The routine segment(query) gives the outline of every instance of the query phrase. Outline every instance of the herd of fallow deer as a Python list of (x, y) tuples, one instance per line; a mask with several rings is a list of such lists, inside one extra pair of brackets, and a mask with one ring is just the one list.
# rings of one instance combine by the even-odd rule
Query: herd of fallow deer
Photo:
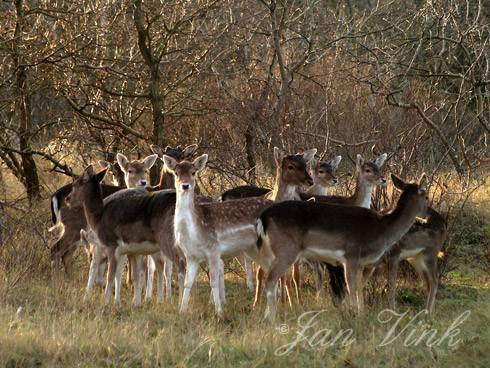
[[(272, 189), (249, 186), (242, 186), (224, 192), (218, 200), (200, 195), (197, 185), (197, 176), (206, 166), (208, 155), (195, 156), (197, 144), (184, 148), (151, 146), (153, 154), (142, 160), (129, 160), (122, 154), (117, 154), (117, 163), (99, 162), (101, 169), (97, 170), (91, 165), (71, 183), (60, 188), (51, 197), (52, 218), (56, 228), (62, 227), (61, 235), (52, 248), (52, 262), (64, 266), (66, 273), (72, 273), (72, 257), (78, 245), (82, 244), (90, 260), (89, 274), (85, 297), (89, 297), (95, 284), (102, 284), (106, 274), (105, 303), (109, 303), (114, 295), (115, 303), (121, 303), (122, 275), (128, 262), (128, 279), (134, 286), (133, 305), (140, 306), (145, 282), (147, 302), (152, 298), (154, 276), (157, 272), (157, 301), (161, 302), (172, 296), (172, 276), (175, 265), (180, 297), (180, 312), (187, 312), (192, 288), (203, 261), (208, 264), (212, 300), (217, 315), (222, 316), (225, 302), (225, 279), (224, 258), (243, 257), (248, 289), (255, 290), (255, 307), (265, 289), (267, 304), (265, 317), (274, 319), (279, 285), (283, 288), (281, 295), (292, 303), (292, 286), (299, 303), (301, 286), (300, 263), (310, 265), (315, 271), (318, 289), (323, 288), (324, 270), (328, 270), (332, 297), (335, 304), (344, 301), (358, 313), (364, 308), (363, 287), (379, 264), (383, 262), (388, 265), (388, 298), (390, 307), (394, 309), (397, 269), (400, 261), (406, 259), (426, 282), (428, 292), (426, 310), (433, 312), (438, 283), (437, 256), (446, 238), (446, 223), (438, 211), (428, 207), (423, 174), (417, 182), (409, 183), (392, 174), (393, 185), (402, 193), (391, 209), (380, 211), (371, 210), (371, 196), (376, 187), (387, 184), (382, 169), (388, 155), (384, 153), (371, 162), (358, 155), (356, 159), (356, 187), (353, 195), (346, 197), (329, 195), (329, 188), (337, 183), (336, 171), (342, 158), (338, 155), (330, 161), (316, 161), (316, 148), (289, 155), (276, 147), (273, 152), (276, 169), (275, 183)], [(148, 173), (159, 157), (163, 162), (159, 185), (149, 186)], [(114, 176), (114, 185), (102, 184), (108, 171)], [(257, 265), (255, 283), (252, 262)]]

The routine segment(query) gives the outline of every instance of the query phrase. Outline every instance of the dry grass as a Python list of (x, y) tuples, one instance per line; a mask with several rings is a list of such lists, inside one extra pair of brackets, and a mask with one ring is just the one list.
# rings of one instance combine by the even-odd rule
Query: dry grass
[[(293, 310), (283, 307), (276, 324), (262, 322), (263, 306), (256, 310), (251, 309), (252, 296), (247, 292), (243, 279), (233, 274), (227, 275), (227, 302), (224, 321), (215, 319), (209, 300), (209, 288), (203, 275), (191, 299), (190, 313), (179, 316), (177, 298), (162, 305), (150, 304), (138, 309), (130, 308), (130, 291), (123, 290), (123, 307), (103, 306), (100, 290), (87, 304), (82, 301), (87, 265), (82, 254), (77, 259), (78, 272), (76, 279), (69, 281), (50, 277), (46, 231), (49, 217), (46, 202), (39, 211), (28, 212), (8, 208), (9, 224), (5, 243), (0, 249), (0, 367), (63, 366), (108, 366), (131, 367), (176, 366), (268, 366), (411, 367), (455, 366), (476, 367), (490, 366), (490, 263), (486, 257), (490, 236), (489, 186), (479, 191), (458, 218), (451, 222), (451, 239), (446, 250), (449, 264), (436, 303), (436, 314), (431, 318), (423, 317), (409, 324), (408, 320), (423, 308), (425, 295), (420, 284), (409, 278), (400, 282), (398, 297), (398, 311), (407, 313), (396, 330), (401, 336), (388, 346), (379, 346), (394, 323), (382, 324), (377, 320), (379, 312), (385, 308), (386, 301), (381, 287), (369, 287), (371, 306), (364, 316), (356, 318), (332, 306), (328, 295), (316, 299), (307, 284), (304, 289), (304, 305)], [(451, 347), (447, 338), (439, 346), (427, 347), (425, 338), (416, 346), (406, 346), (406, 337), (419, 337), (426, 331), (436, 328), (439, 339), (455, 319), (467, 310), (471, 314), (459, 327), (460, 332), (452, 341), (460, 341)], [(304, 333), (306, 340), (301, 341), (284, 356), (277, 356), (277, 349), (298, 339), (301, 330), (297, 319), (304, 311), (325, 310), (316, 320), (316, 324)], [(343, 347), (340, 341), (330, 346), (332, 335), (353, 330), (354, 343)], [(24, 311), (17, 317), (17, 310), (21, 305)]]

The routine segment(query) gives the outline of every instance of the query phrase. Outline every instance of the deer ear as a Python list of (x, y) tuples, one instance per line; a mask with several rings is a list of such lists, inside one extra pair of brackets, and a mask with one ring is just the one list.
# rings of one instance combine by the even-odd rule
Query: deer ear
[(183, 150), (183, 153), (184, 159), (190, 159), (194, 155), (198, 148), (198, 146), (197, 144), (193, 144), (188, 146)]
[(208, 160), (208, 156), (207, 154), (203, 154), (194, 160), (193, 164), (196, 171), (201, 171), (205, 166)]
[(424, 187), (426, 184), (427, 180), (427, 176), (425, 172), (424, 173), (423, 172), (418, 180), (418, 184), (419, 188)]
[(177, 161), (172, 157), (167, 155), (163, 155), (162, 160), (164, 163), (166, 170), (173, 172), (174, 171), (177, 164)]
[(156, 154), (160, 157), (162, 157), (164, 155), (164, 151), (160, 146), (153, 144), (151, 146), (150, 144), (151, 151), (155, 154)]
[(104, 178), (108, 170), (108, 168), (104, 168), (106, 169), (103, 169), (96, 174), (94, 176), (97, 183), (101, 183)]
[(337, 170), (338, 167), (342, 159), (342, 156), (338, 155), (340, 156), (337, 156), (333, 159), (331, 160), (330, 164), (333, 170)]
[(362, 166), (364, 163), (364, 158), (359, 154), (357, 154), (356, 161), (356, 168), (359, 170)]
[(316, 148), (312, 148), (312, 149), (305, 151), (302, 155), (304, 159), (307, 163), (311, 161), (314, 157), (317, 152), (317, 150)]
[(313, 172), (317, 172), (316, 171), (318, 164), (318, 160), (314, 157), (313, 157), (310, 162), (311, 170), (312, 168)]
[(99, 160), (98, 162), (99, 166), (103, 169), (107, 168), (108, 170), (111, 166), (111, 163), (107, 161), (103, 160)]
[(143, 161), (144, 169), (147, 170), (151, 169), (151, 168), (155, 163), (158, 157), (157, 153), (146, 157)]
[(385, 162), (387, 158), (387, 153), (384, 153), (377, 158), (376, 157), (375, 164), (379, 167), (377, 168), (381, 168)]
[(89, 181), (93, 176), (94, 174), (94, 170), (92, 165), (89, 165), (84, 171), (82, 175), (82, 180), (85, 182)]
[(278, 167), (281, 165), (282, 161), (285, 156), (285, 153), (279, 148), (278, 147), (274, 147), (273, 151), (274, 157), (275, 162)]
[(85, 229), (81, 229), (80, 232), (80, 237), (81, 241), (87, 245), (87, 243), (89, 243), (87, 231)]
[(122, 170), (126, 172), (129, 164), (129, 161), (126, 156), (120, 153), (117, 153), (116, 158), (119, 165)]
[(402, 179), (398, 177), (394, 174), (392, 172), (391, 177), (391, 178), (395, 187), (398, 189), (403, 191), (406, 187), (407, 185)]

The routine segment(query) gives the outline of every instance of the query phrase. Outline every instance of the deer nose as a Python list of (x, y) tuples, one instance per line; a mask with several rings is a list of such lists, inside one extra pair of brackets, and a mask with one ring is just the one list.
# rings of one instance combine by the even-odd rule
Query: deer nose
[(338, 183), (338, 179), (337, 178), (333, 178), (333, 180), (332, 180), (334, 184), (337, 184)]
[(384, 186), (387, 182), (385, 178), (382, 178), (381, 181), (381, 182)]
[(147, 182), (146, 180), (141, 180), (140, 183), (142, 186), (146, 186)]
[(188, 190), (190, 187), (190, 185), (188, 184), (182, 184), (182, 189), (184, 190)]

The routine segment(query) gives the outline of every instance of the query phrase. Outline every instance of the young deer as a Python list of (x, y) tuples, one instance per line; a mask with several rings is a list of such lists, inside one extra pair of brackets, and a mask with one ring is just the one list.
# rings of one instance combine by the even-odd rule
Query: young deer
[[(165, 286), (165, 295), (168, 299), (171, 295), (171, 279), (173, 267), (173, 263), (171, 259), (166, 259), (165, 255), (161, 250), (147, 257), (147, 278), (145, 300), (150, 300), (153, 293), (154, 272), (158, 270), (158, 276), (157, 281), (158, 285), (157, 302), (163, 302), (164, 298), (164, 284)], [(104, 269), (107, 258), (102, 247), (93, 246), (94, 242), (84, 248), (92, 261), (90, 268), (88, 283), (86, 290), (85, 297), (89, 296), (94, 284), (99, 280), (97, 275), (100, 269)], [(191, 145), (185, 148), (167, 146), (164, 150), (153, 144), (150, 149), (155, 153), (155, 157), (163, 152), (165, 152), (180, 161), (185, 158), (193, 157), (198, 145)], [(123, 175), (129, 186), (139, 183), (133, 178), (139, 173), (138, 168), (131, 165), (124, 156), (118, 154), (117, 159), (120, 166), (124, 168)], [(137, 271), (138, 277), (144, 280), (143, 269), (141, 270), (142, 260), (140, 255), (131, 255), (129, 258), (127, 284), (133, 278), (132, 274)], [(146, 193), (136, 190), (132, 191), (128, 190), (122, 190), (104, 199), (104, 205), (113, 200)], [(169, 175), (162, 167), (160, 182), (157, 186), (145, 188), (155, 192), (160, 188), (165, 189)], [(96, 235), (92, 233), (84, 234), (85, 239), (89, 238), (96, 239)]]
[[(65, 200), (71, 206), (82, 206), (90, 229), (95, 233), (98, 245), (103, 247), (109, 263), (105, 295), (105, 303), (110, 302), (113, 286), (116, 281), (115, 302), (120, 303), (121, 275), (126, 255), (148, 255), (161, 251), (173, 262), (179, 263), (179, 259), (174, 245), (172, 228), (175, 199), (175, 193), (166, 191), (134, 195), (115, 199), (104, 204), (100, 184), (107, 170), (95, 173), (93, 167), (89, 166), (80, 177), (73, 182), (72, 190)], [(139, 264), (135, 268), (134, 276), (135, 282), (133, 305), (137, 306), (141, 304), (142, 279), (139, 271), (143, 266)], [(180, 266), (179, 280), (183, 275), (183, 265)]]
[(307, 164), (316, 152), (316, 148), (299, 155), (285, 155), (275, 147), (274, 154), (277, 166), (277, 174), (274, 189), (269, 196), (270, 200), (260, 197), (231, 201), (200, 204), (195, 201), (195, 186), (197, 173), (204, 169), (208, 156), (202, 155), (192, 162), (184, 161), (180, 163), (168, 156), (163, 157), (166, 168), (175, 175), (175, 184), (177, 195), (174, 219), (174, 228), (176, 244), (182, 251), (186, 259), (187, 265), (183, 296), (181, 302), (181, 312), (185, 312), (188, 307), (190, 292), (196, 278), (200, 263), (205, 259), (209, 263), (210, 281), (216, 313), (221, 316), (223, 312), (222, 305), (225, 298), (223, 266), (221, 258), (225, 256), (234, 256), (245, 252), (254, 259), (257, 250), (256, 246), (257, 236), (254, 224), (261, 211), (272, 203), (271, 200), (284, 199), (293, 199), (297, 197), (296, 187), (306, 184), (311, 184), (312, 180), (306, 169)]
[[(58, 239), (51, 248), (51, 260), (57, 267), (62, 261), (66, 274), (71, 275), (72, 258), (80, 239), (80, 230), (85, 229), (87, 225), (85, 217), (81, 215), (82, 207), (71, 207), (65, 206), (65, 199), (72, 189), (72, 184), (70, 183), (57, 190), (51, 197), (51, 207), (53, 223), (56, 224), (49, 230), (52, 231), (58, 228), (62, 229), (61, 233)], [(142, 160), (128, 161), (125, 156), (118, 154), (118, 162), (120, 158), (124, 161), (125, 165), (122, 169), (125, 174), (126, 180), (132, 187), (144, 187), (148, 184), (147, 175), (148, 171), (157, 159), (157, 155), (151, 155)], [(124, 188), (108, 185), (101, 185), (103, 198)]]
[(327, 196), (329, 187), (337, 184), (338, 180), (335, 173), (340, 163), (342, 156), (337, 156), (330, 161), (320, 161), (312, 160), (312, 176), (314, 184), (306, 190), (306, 194), (311, 195), (320, 195)]
[(416, 221), (410, 229), (390, 251), (386, 257), (388, 265), (388, 293), (390, 308), (395, 309), (396, 280), (397, 276), (398, 265), (401, 260), (407, 260), (415, 269), (421, 278), (426, 281), (427, 291), (426, 309), (431, 314), (434, 309), (435, 297), (437, 292), (439, 280), (437, 262), (438, 254), (442, 247), (447, 237), (447, 227), (446, 222), (442, 216), (432, 208), (429, 207), (425, 216), (428, 219), (424, 222)]
[(365, 267), (375, 265), (384, 254), (410, 229), (416, 218), (427, 210), (427, 200), (425, 190), (421, 188), (425, 175), (416, 183), (408, 184), (392, 174), (394, 184), (402, 193), (395, 207), (389, 213), (381, 214), (366, 208), (328, 204), (308, 201), (289, 201), (273, 205), (264, 211), (257, 221), (258, 243), (263, 264), (267, 266), (267, 275), (265, 287), (267, 298), (266, 318), (275, 318), (276, 288), (278, 279), (287, 271), (292, 264), (302, 257), (307, 259), (324, 261), (334, 264), (340, 263), (343, 267), (351, 304), (360, 312), (363, 306), (362, 289), (362, 276)]
[[(165, 258), (165, 257), (162, 251), (147, 257), (147, 280), (145, 296), (145, 301), (151, 300), (153, 292), (154, 273), (157, 271), (159, 283), (161, 283), (161, 279), (165, 274), (166, 288), (166, 297), (168, 300), (171, 296), (171, 279), (173, 268), (171, 260)], [(151, 145), (151, 150), (162, 159), (164, 154), (171, 157), (173, 157), (176, 161), (181, 162), (184, 160), (191, 160), (198, 148), (198, 144), (193, 144), (183, 148), (180, 145), (176, 147), (167, 146), (163, 149), (156, 145)], [(150, 188), (151, 191), (170, 189), (175, 190), (173, 173), (168, 172), (164, 164), (160, 173), (160, 179), (158, 184)], [(157, 295), (157, 302), (163, 302), (163, 291), (159, 287)]]

